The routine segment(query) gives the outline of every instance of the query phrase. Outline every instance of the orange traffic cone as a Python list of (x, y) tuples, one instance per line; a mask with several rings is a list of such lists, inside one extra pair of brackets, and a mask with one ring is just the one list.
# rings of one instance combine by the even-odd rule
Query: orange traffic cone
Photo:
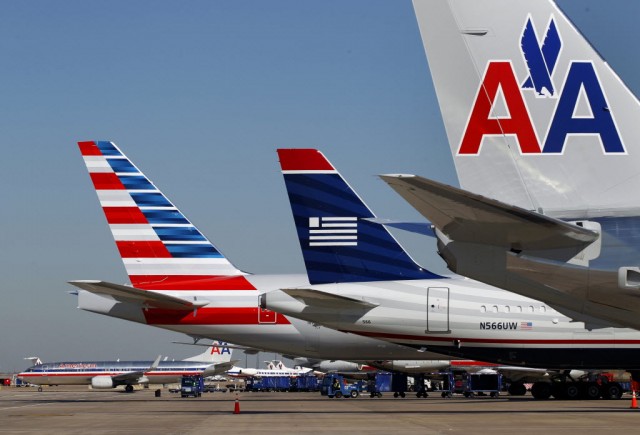
[(234, 408), (233, 414), (240, 414), (240, 408), (239, 401), (237, 393), (236, 396)]
[(632, 393), (631, 409), (636, 409), (638, 408), (637, 401), (636, 397), (635, 390), (633, 390)]

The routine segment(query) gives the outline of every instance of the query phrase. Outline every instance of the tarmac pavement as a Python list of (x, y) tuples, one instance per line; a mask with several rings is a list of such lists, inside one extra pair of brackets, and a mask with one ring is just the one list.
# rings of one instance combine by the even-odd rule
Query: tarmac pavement
[(233, 415), (235, 395), (228, 393), (204, 393), (201, 398), (183, 398), (164, 389), (160, 397), (154, 397), (154, 389), (140, 389), (131, 394), (113, 390), (93, 391), (83, 387), (47, 387), (40, 393), (34, 388), (4, 388), (0, 389), (0, 434), (51, 433), (78, 434), (212, 434), (254, 433), (267, 434), (314, 433), (350, 433), (385, 434), (403, 432), (423, 434), (537, 434), (568, 434), (639, 433), (640, 410), (630, 409), (631, 399), (627, 394), (621, 400), (569, 401), (552, 400), (536, 401), (529, 396), (519, 397), (501, 396), (497, 398), (481, 397), (471, 398), (457, 397), (445, 399), (434, 393), (428, 399), (419, 399), (409, 393), (405, 399), (394, 399), (390, 393), (381, 398), (328, 399), (317, 393), (240, 393), (240, 415)]

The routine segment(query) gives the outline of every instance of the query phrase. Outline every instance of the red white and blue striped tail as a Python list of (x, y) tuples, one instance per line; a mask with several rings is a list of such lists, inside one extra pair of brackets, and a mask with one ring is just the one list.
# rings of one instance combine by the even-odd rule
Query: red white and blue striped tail
[(132, 285), (137, 288), (151, 290), (185, 290), (254, 289), (244, 277), (245, 273), (233, 266), (215, 247), (113, 143), (108, 141), (78, 142), (79, 147)]

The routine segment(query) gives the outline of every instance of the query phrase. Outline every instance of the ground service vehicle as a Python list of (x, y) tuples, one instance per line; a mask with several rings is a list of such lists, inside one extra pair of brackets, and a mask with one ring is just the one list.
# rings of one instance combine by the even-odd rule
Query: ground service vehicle
[(191, 375), (187, 376), (183, 376), (181, 382), (181, 388), (180, 390), (182, 398), (187, 397), (200, 397), (204, 389), (204, 380), (202, 376), (196, 375)]
[(350, 398), (348, 397), (354, 398), (358, 397), (359, 393), (356, 385), (347, 385), (343, 376), (335, 374), (328, 374), (323, 379), (321, 387), (321, 395), (331, 398)]

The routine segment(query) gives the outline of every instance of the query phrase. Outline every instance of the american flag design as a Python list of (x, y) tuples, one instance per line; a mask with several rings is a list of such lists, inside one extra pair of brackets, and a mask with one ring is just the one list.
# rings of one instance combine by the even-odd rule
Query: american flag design
[(357, 246), (357, 217), (309, 217), (309, 246)]
[(532, 330), (533, 326), (533, 322), (521, 322), (520, 327), (521, 330)]

